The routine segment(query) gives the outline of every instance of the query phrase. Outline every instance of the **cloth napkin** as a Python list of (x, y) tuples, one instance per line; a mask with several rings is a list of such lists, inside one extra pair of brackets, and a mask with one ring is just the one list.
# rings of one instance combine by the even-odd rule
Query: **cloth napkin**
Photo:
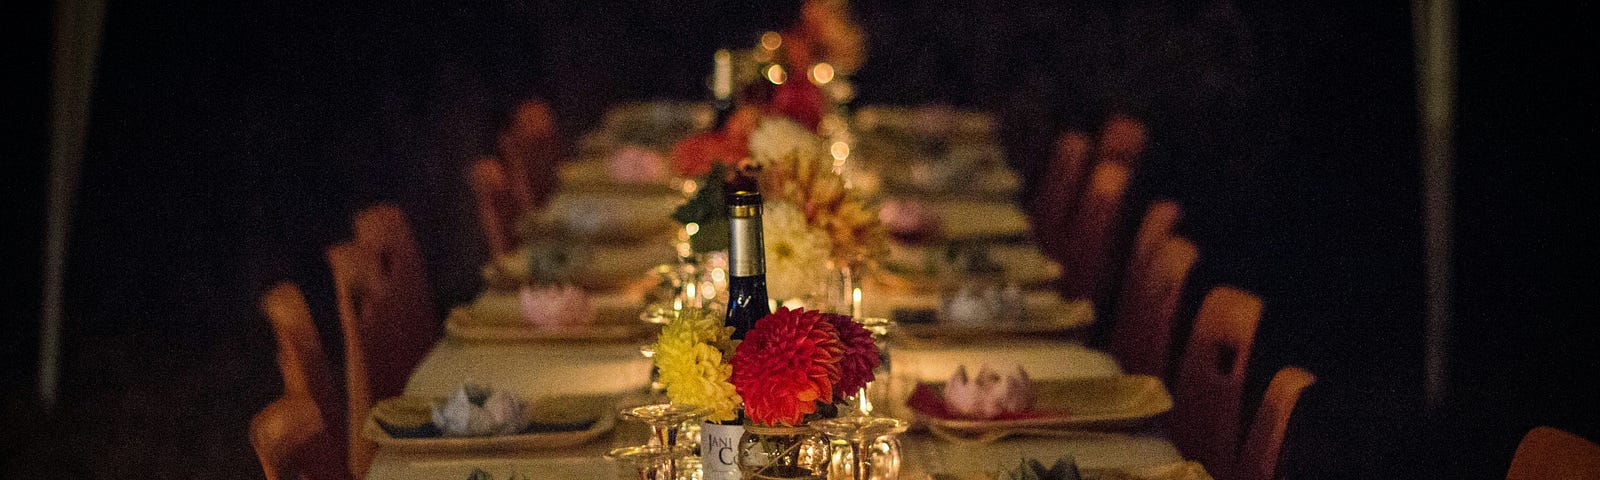
[(524, 430), (529, 422), (529, 413), (525, 404), (513, 395), (505, 391), (470, 385), (463, 385), (450, 394), (444, 402), (434, 405), (432, 413), (433, 423), (445, 437), (466, 437), (516, 434)]

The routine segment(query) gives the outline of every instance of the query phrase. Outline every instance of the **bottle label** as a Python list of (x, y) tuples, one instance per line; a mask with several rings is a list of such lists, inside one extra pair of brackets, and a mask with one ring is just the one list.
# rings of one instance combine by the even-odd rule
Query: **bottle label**
[(738, 469), (737, 447), (744, 430), (743, 425), (724, 425), (708, 422), (704, 422), (701, 427), (701, 465), (707, 479), (722, 478), (738, 478)]
[(730, 219), (730, 252), (729, 259), (731, 276), (742, 277), (760, 275), (764, 275), (764, 250), (763, 246), (761, 216), (743, 218), (735, 216)]

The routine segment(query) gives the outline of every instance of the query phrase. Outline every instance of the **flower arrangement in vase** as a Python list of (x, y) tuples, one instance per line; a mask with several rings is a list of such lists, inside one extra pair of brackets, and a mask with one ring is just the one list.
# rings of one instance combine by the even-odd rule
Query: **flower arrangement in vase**
[(827, 441), (806, 426), (808, 421), (837, 414), (837, 404), (858, 393), (871, 381), (880, 356), (868, 330), (848, 316), (809, 310), (780, 307), (777, 311), (761, 319), (737, 347), (731, 359), (732, 373), (730, 380), (744, 403), (747, 425), (740, 446), (741, 468), (749, 475), (781, 478), (785, 475), (819, 475), (826, 466), (828, 454)]

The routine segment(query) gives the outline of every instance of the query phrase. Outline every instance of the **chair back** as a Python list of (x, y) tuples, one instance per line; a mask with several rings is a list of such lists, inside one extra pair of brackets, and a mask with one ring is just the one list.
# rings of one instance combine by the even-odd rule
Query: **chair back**
[(1125, 280), (1111, 325), (1110, 350), (1119, 361), (1126, 373), (1150, 375), (1165, 379), (1168, 368), (1173, 322), (1189, 273), (1198, 258), (1198, 249), (1193, 243), (1181, 237), (1171, 237), (1160, 243), (1150, 257), (1129, 272)]
[(1304, 390), (1316, 382), (1316, 376), (1303, 369), (1291, 366), (1279, 370), (1270, 381), (1241, 447), (1237, 467), (1233, 470), (1237, 480), (1272, 480), (1276, 478), (1281, 460), (1281, 453), (1290, 419)]
[(557, 134), (554, 116), (548, 104), (539, 100), (528, 100), (519, 104), (512, 113), (509, 124), (498, 139), (498, 153), (504, 164), (508, 183), (519, 208), (525, 212), (547, 202), (556, 184), (556, 175), (561, 154)]
[(334, 479), (348, 479), (346, 466), (331, 454), (341, 442), (328, 434), (323, 425), (316, 402), (311, 398), (297, 394), (286, 394), (268, 405), (252, 417), (249, 432), (249, 440), (256, 453), (267, 480)]
[[(284, 282), (273, 286), (263, 296), (260, 307), (273, 327), (277, 343), (277, 359), (282, 377), (286, 396), (296, 396), (311, 399), (314, 403), (324, 429), (334, 435), (344, 435), (346, 426), (343, 398), (338, 391), (308, 306), (298, 285), (291, 282)], [(338, 450), (342, 458), (344, 450), (342, 446)]]
[(1127, 166), (1112, 162), (1102, 162), (1094, 166), (1068, 229), (1063, 261), (1063, 293), (1069, 298), (1086, 298), (1103, 301), (1112, 253), (1112, 246), (1131, 172)]
[(1040, 186), (1029, 205), (1034, 221), (1034, 235), (1043, 252), (1060, 262), (1065, 258), (1066, 247), (1065, 243), (1070, 221), (1085, 177), (1088, 173), (1091, 139), (1087, 134), (1077, 131), (1067, 131), (1058, 138), (1056, 149)]
[(1144, 124), (1128, 115), (1118, 113), (1108, 118), (1103, 127), (1099, 141), (1096, 161), (1103, 162), (1107, 161), (1120, 163), (1132, 168), (1136, 168), (1145, 149), (1148, 136)]
[(1151, 203), (1147, 208), (1145, 215), (1135, 235), (1133, 250), (1129, 256), (1128, 268), (1129, 272), (1143, 268), (1142, 263), (1147, 262), (1157, 249), (1168, 237), (1172, 236), (1177, 223), (1181, 217), (1181, 208), (1177, 202), (1168, 200), (1162, 200)]
[(1600, 480), (1600, 445), (1571, 433), (1552, 427), (1540, 426), (1532, 429), (1523, 437), (1514, 454), (1506, 479), (1511, 480), (1559, 479), (1566, 480)]
[(469, 173), (469, 178), (476, 201), (479, 222), (492, 255), (498, 256), (510, 253), (517, 245), (516, 220), (526, 212), (518, 197), (510, 187), (502, 163), (494, 157), (486, 156), (474, 162)]
[(333, 273), (339, 312), (345, 343), (346, 373), (351, 472), (356, 478), (363, 477), (375, 447), (359, 433), (374, 401), (401, 394), (411, 372), (427, 353), (439, 335), (440, 325), (436, 318), (419, 251), (404, 216), (398, 207), (386, 204), (369, 208), (356, 215), (354, 240), (329, 248), (327, 255)]
[(1174, 391), (1174, 408), (1169, 414), (1166, 426), (1175, 444), (1185, 457), (1199, 461), (1218, 478), (1230, 478), (1227, 471), (1234, 465), (1239, 440), (1241, 396), (1252, 345), (1263, 307), (1260, 297), (1234, 287), (1220, 286), (1212, 289), (1203, 301), (1179, 364)]

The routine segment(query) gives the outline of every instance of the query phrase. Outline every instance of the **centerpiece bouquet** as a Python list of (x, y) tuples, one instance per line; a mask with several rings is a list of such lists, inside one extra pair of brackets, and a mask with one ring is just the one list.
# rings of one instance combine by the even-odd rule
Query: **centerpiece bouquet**
[(721, 317), (712, 310), (685, 310), (665, 325), (654, 346), (653, 360), (671, 402), (707, 408), (707, 420), (733, 420), (740, 403), (749, 422), (763, 426), (802, 426), (809, 417), (830, 415), (836, 409), (832, 406), (860, 393), (867, 383), (872, 381), (881, 356), (868, 330), (849, 316), (782, 307), (757, 322), (737, 348), (731, 339), (732, 327), (723, 326)]
[(840, 281), (840, 275), (852, 276), (872, 267), (887, 253), (887, 235), (875, 205), (848, 188), (824, 139), (800, 124), (781, 116), (756, 117), (748, 134), (721, 132), (709, 134), (718, 138), (746, 138), (743, 148), (694, 146), (708, 137), (690, 137), (674, 153), (675, 161), (685, 172), (705, 168), (701, 189), (673, 215), (681, 223), (699, 225), (690, 242), (697, 251), (725, 250), (727, 235), (722, 185), (737, 174), (754, 179), (764, 198), (763, 225), (769, 295), (788, 305), (824, 307)]

